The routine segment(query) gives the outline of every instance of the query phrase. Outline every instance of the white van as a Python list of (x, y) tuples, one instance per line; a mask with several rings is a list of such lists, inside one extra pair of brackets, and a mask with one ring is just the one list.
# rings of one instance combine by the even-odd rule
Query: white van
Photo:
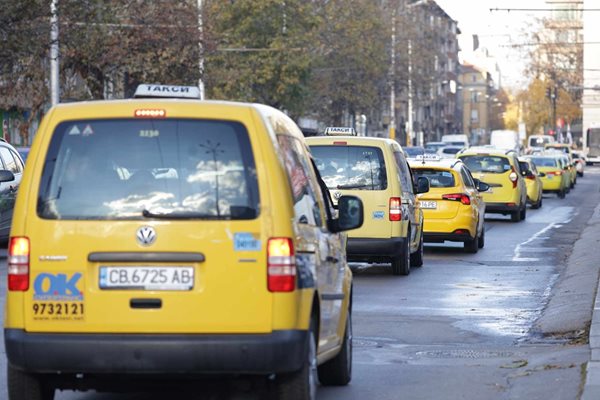
[(508, 150), (515, 150), (518, 154), (521, 149), (521, 143), (518, 131), (506, 130), (495, 130), (491, 132), (490, 140), (490, 144), (494, 147), (499, 149)]
[(469, 146), (469, 139), (467, 135), (463, 134), (452, 134), (448, 135), (443, 135), (441, 139), (442, 142), (449, 146), (460, 146), (466, 148), (470, 147)]

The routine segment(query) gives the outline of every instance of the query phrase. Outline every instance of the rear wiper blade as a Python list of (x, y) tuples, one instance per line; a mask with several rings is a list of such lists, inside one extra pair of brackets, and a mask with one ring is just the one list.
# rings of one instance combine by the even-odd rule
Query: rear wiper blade
[(339, 185), (335, 188), (340, 189), (356, 189), (368, 187), (372, 187), (374, 185), (356, 184), (347, 184), (345, 185)]
[(181, 212), (159, 213), (155, 213), (145, 209), (142, 211), (142, 215), (147, 218), (168, 219), (198, 219), (217, 220), (230, 219), (230, 216), (220, 216), (195, 212)]

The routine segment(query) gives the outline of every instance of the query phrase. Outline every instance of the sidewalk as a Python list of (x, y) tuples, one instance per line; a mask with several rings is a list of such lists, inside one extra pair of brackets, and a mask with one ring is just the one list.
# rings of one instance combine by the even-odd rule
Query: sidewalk
[[(592, 311), (592, 315), (589, 338), (589, 345), (591, 354), (590, 359), (587, 365), (584, 388), (581, 400), (596, 400), (600, 399), (600, 291), (598, 291), (598, 280), (596, 277), (595, 284), (596, 288), (594, 305)], [(568, 263), (575, 262), (587, 263), (597, 271), (600, 263), (599, 251), (600, 247), (600, 204), (595, 210), (593, 215), (583, 232), (581, 238), (577, 241), (573, 252)]]

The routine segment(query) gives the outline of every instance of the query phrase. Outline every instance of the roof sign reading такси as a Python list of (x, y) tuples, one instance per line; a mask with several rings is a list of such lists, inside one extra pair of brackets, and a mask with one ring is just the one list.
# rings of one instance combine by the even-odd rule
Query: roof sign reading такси
[(176, 98), (187, 98), (200, 99), (200, 92), (198, 87), (192, 86), (162, 85), (148, 84), (142, 84), (137, 87), (134, 97), (138, 98), (143, 97), (153, 97)]

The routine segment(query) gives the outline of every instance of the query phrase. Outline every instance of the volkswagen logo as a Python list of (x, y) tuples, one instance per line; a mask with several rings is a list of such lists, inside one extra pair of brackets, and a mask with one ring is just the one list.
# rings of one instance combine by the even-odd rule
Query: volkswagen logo
[(335, 191), (333, 194), (334, 199), (339, 200), (339, 199), (342, 195), (342, 193), (338, 191)]
[(137, 230), (136, 237), (138, 243), (143, 246), (150, 246), (155, 242), (156, 238), (156, 232), (154, 228), (147, 226), (143, 226)]

